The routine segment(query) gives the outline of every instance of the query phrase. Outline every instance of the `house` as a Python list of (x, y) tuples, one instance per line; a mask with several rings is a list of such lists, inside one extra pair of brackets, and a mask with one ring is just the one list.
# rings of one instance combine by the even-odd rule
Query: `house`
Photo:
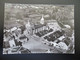
[(16, 46), (14, 39), (12, 38), (13, 39), (9, 40), (9, 44), (11, 48), (12, 47)]
[(67, 47), (66, 43), (62, 42), (60, 42), (54, 47), (56, 47), (58, 51), (62, 53), (66, 53), (68, 49), (68, 45)]
[(54, 32), (61, 29), (61, 28), (56, 20), (50, 20), (52, 21), (49, 20), (47, 24), (48, 24), (49, 28), (52, 28)]

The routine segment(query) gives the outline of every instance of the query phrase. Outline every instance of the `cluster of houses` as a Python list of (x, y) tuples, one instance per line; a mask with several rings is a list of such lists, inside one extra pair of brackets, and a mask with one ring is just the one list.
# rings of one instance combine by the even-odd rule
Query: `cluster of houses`
[[(50, 43), (48, 44), (54, 47), (59, 51), (65, 53), (69, 50), (70, 47), (74, 48), (73, 47), (74, 43), (71, 47), (71, 44), (70, 46), (71, 40), (74, 40), (74, 35), (72, 34), (71, 38), (67, 36), (64, 30), (62, 30), (62, 29), (58, 24), (56, 20), (54, 20), (50, 22), (46, 23), (44, 20), (43, 14), (42, 17), (39, 23), (37, 23), (32, 26), (31, 23), (31, 21), (30, 23), (28, 19), (28, 21), (25, 25), (18, 27), (14, 27), (10, 29), (4, 29), (4, 34), (3, 45), (3, 49), (6, 48), (4, 49), (11, 48), (18, 46), (22, 46), (23, 43), (27, 43), (29, 41), (29, 37), (27, 36), (33, 36), (34, 35), (38, 37), (40, 37), (44, 39), (44, 44)], [(69, 30), (70, 28), (70, 26), (65, 25), (67, 27), (68, 27)], [(3, 50), (3, 54), (4, 52), (5, 51), (7, 50)], [(47, 39), (48, 42), (46, 42)], [(48, 51), (50, 52), (49, 49)]]

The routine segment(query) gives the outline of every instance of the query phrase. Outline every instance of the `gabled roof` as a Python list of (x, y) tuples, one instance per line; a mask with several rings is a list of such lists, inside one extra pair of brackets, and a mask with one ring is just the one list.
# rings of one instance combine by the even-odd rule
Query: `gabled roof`
[(43, 24), (34, 25), (34, 28), (32, 29), (36, 29), (47, 25), (45, 24), (47, 23)]

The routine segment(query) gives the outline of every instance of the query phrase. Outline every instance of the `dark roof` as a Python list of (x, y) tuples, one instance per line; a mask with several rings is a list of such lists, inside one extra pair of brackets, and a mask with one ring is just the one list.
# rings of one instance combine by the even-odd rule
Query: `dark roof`
[(45, 24), (37, 24), (39, 25), (34, 25), (34, 28), (32, 29), (36, 29), (47, 25)]
[(26, 29), (24, 24), (23, 26), (18, 27), (22, 30), (25, 30)]
[(19, 38), (19, 39), (23, 39), (28, 38), (24, 35), (20, 37)]

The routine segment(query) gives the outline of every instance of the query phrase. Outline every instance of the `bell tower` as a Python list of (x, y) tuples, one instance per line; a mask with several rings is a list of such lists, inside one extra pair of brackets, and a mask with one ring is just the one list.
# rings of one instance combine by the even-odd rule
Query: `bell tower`
[(40, 21), (41, 24), (44, 24), (44, 18), (42, 14), (42, 17)]

